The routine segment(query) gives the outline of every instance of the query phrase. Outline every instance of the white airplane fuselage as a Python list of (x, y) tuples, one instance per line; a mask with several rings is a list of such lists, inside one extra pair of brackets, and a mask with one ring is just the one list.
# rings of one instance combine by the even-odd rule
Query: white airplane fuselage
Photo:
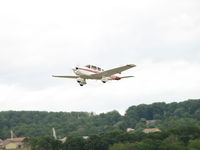
[[(84, 67), (79, 67), (81, 68), (76, 67), (76, 69), (73, 69), (74, 73), (78, 76), (79, 76), (84, 79), (89, 79), (102, 80), (103, 77), (95, 77), (95, 78), (91, 75), (103, 72), (101, 71), (95, 70), (86, 68)], [(122, 79), (120, 77), (115, 75), (112, 75), (108, 77), (104, 77), (108, 80), (118, 80)]]
[(123, 78), (129, 78), (134, 76), (126, 76), (120, 77), (116, 74), (118, 74), (126, 70), (136, 66), (137, 65), (131, 64), (129, 64), (124, 66), (119, 67), (104, 71), (104, 70), (96, 66), (91, 65), (87, 65), (84, 67), (76, 67), (73, 69), (72, 69), (76, 76), (63, 76), (53, 75), (53, 77), (65, 78), (69, 78), (76, 79), (78, 83), (82, 86), (86, 84), (86, 79), (89, 79), (100, 80), (104, 83), (105, 83), (109, 80), (119, 80)]

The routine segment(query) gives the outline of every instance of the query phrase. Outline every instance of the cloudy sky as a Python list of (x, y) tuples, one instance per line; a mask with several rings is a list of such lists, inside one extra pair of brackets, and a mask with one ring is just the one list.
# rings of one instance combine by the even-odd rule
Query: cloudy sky
[[(130, 106), (144, 103), (149, 104), (155, 102), (163, 101), (168, 103), (200, 98), (200, 0), (194, 0), (126, 0), (122, 1), (118, 0), (103, 0), (99, 1), (91, 0), (75, 0), (71, 1), (63, 0), (56, 1), (48, 0), (36, 0), (32, 1), (22, 0), (10, 0), (8, 1), (0, 1), (0, 111), (11, 110), (29, 110), (52, 111), (92, 111), (97, 113), (117, 110), (122, 113)], [(93, 64), (108, 69), (126, 64), (133, 63), (138, 66), (121, 74), (124, 75), (133, 75), (136, 77), (119, 81), (113, 81), (103, 84), (99, 81), (88, 81), (87, 85), (80, 87), (75, 80), (51, 78), (51, 74), (69, 75), (73, 75), (71, 68), (88, 64)]]

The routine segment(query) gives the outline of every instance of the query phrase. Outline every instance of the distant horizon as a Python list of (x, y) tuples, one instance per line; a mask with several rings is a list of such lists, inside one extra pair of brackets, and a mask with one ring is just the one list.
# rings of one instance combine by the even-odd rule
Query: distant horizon
[(125, 115), (125, 113), (128, 109), (129, 107), (136, 106), (144, 104), (145, 105), (150, 105), (156, 103), (163, 103), (167, 104), (176, 103), (180, 103), (191, 100), (200, 100), (200, 98), (198, 99), (189, 99), (181, 101), (175, 102), (177, 101), (169, 102), (168, 103), (163, 101), (155, 102), (148, 104), (143, 103), (136, 105), (132, 105), (127, 108), (124, 112), (124, 114), (123, 114), (117, 110), (116, 109), (105, 112), (101, 112), (97, 113), (97, 112), (81, 111), (53, 111), (37, 110), (10, 110), (0, 111), (1, 112), (13, 111), (13, 112), (17, 111), (15, 112), (23, 112), (23, 111), (27, 112), (31, 111), (29, 112), (45, 112), (52, 113), (50, 112), (57, 113), (61, 112), (68, 113), (73, 113), (71, 112), (80, 113), (78, 112), (82, 113), (81, 112), (85, 113), (83, 112), (88, 113), (95, 113), (93, 114), (98, 115), (104, 113), (108, 113), (114, 111), (116, 111), (120, 113), (120, 115), (123, 115), (121, 116)]

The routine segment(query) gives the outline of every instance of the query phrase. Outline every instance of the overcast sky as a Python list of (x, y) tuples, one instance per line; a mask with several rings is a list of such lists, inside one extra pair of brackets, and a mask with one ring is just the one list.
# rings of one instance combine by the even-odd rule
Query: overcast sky
[[(144, 103), (147, 104), (163, 101), (168, 103), (200, 98), (200, 1), (198, 0), (129, 0), (103, 0), (99, 1), (93, 0), (75, 0), (71, 1), (63, 0), (54, 1), (48, 0), (36, 0), (32, 1), (22, 0), (0, 1), (0, 111), (11, 110), (29, 110), (52, 111), (84, 111), (100, 113), (116, 110), (122, 113), (130, 106)], [(122, 75), (133, 75), (136, 77), (117, 81), (113, 81), (103, 84), (99, 81), (88, 81), (87, 85), (81, 87), (72, 79), (60, 79), (51, 77), (52, 74), (65, 75), (73, 75), (72, 68), (76, 66), (83, 66), (89, 64), (93, 64), (105, 69), (104, 70), (131, 63), (135, 64), (138, 66), (122, 73)]]

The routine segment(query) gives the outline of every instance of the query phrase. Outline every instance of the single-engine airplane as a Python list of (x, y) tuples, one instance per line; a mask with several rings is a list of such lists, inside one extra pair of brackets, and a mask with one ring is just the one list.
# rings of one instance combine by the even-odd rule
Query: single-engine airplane
[(133, 67), (135, 67), (137, 66), (133, 64), (129, 64), (127, 65), (111, 69), (105, 71), (102, 69), (96, 66), (92, 65), (87, 65), (84, 67), (76, 67), (73, 69), (72, 69), (76, 76), (63, 76), (53, 75), (53, 77), (64, 78), (69, 78), (76, 79), (78, 83), (82, 86), (86, 84), (86, 79), (89, 79), (100, 80), (104, 83), (105, 83), (110, 80), (120, 80), (120, 79), (133, 77), (135, 76), (125, 76), (121, 77), (115, 74), (121, 74), (121, 72), (122, 72), (129, 69)]

